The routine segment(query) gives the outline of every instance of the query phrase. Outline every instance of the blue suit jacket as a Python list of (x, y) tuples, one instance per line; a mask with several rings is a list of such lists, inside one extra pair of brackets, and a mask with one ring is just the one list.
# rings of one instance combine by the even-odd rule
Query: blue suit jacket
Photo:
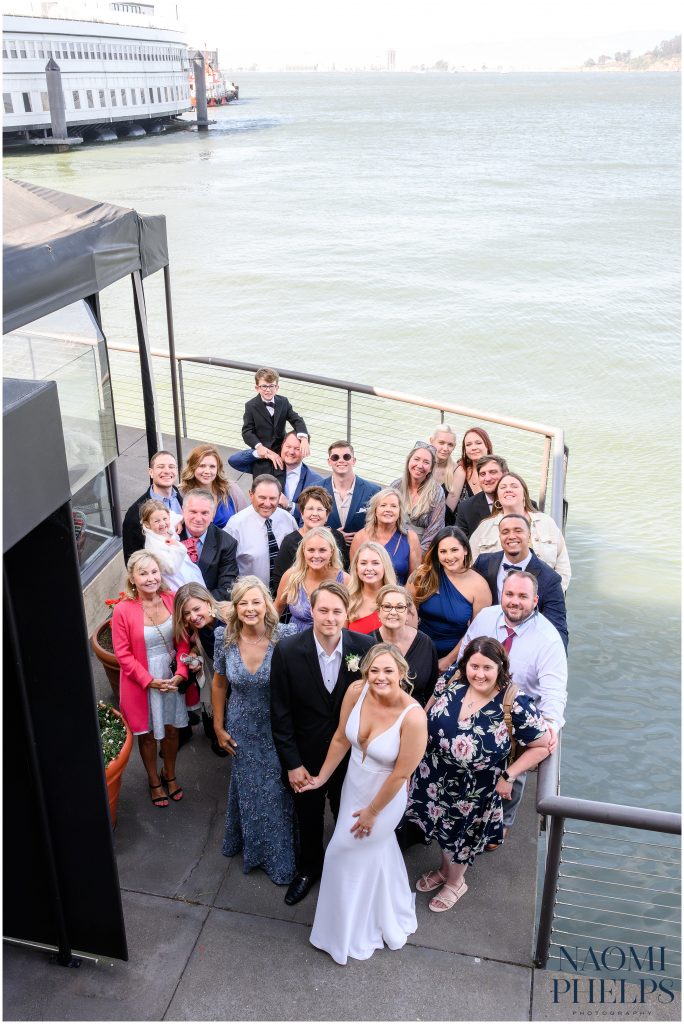
[[(382, 488), (378, 485), (356, 476), (351, 503), (344, 528), (344, 532), (351, 532), (355, 533), (362, 529), (365, 525), (368, 501)], [(320, 485), (327, 490), (333, 499), (333, 507), (326, 523), (326, 527), (342, 529), (333, 494), (332, 477), (326, 477)]]
[[(323, 477), (311, 469), (304, 463), (302, 463), (300, 477), (292, 499), (295, 507), (292, 513), (299, 526), (302, 526), (302, 518), (296, 503), (303, 490), (314, 485), (322, 483)], [(327, 525), (330, 525), (328, 521)]]
[[(526, 570), (537, 578), (538, 588), (538, 609), (556, 628), (560, 634), (567, 654), (568, 642), (568, 634), (565, 599), (562, 589), (560, 575), (533, 553)], [(473, 565), (473, 569), (483, 576), (489, 585), (494, 605), (500, 604), (497, 588), (497, 577), (504, 553), (500, 551), (480, 554)]]

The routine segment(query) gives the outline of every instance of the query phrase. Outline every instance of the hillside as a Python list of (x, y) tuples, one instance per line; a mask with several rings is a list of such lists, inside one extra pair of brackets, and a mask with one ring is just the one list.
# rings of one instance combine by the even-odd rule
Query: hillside
[(633, 57), (631, 51), (617, 52), (612, 56), (601, 54), (595, 59), (590, 57), (579, 70), (586, 71), (614, 71), (681, 72), (681, 34), (669, 40), (663, 41), (653, 49), (639, 56)]

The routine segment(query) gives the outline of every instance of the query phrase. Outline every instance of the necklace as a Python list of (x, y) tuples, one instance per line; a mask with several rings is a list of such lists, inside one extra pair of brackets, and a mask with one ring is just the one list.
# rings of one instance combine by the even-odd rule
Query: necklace
[(240, 636), (240, 640), (241, 640), (250, 645), (256, 645), (260, 643), (266, 636), (267, 631), (265, 627), (265, 629), (261, 636), (254, 640), (248, 640), (243, 631)]
[[(483, 698), (478, 695), (477, 697), (472, 697), (469, 701), (464, 700), (463, 705), (464, 710), (468, 711), (471, 708), (478, 704), (481, 699)], [(484, 703), (480, 704), (481, 707), (484, 707), (486, 703), (490, 702), (493, 696), (493, 692), (492, 694), (484, 699)]]

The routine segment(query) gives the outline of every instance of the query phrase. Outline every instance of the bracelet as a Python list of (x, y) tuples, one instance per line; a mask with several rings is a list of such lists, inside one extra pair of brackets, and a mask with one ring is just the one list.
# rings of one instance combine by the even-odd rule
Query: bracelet
[(369, 803), (369, 809), (371, 809), (374, 814), (377, 815), (380, 813), (376, 807), (375, 806), (372, 800)]

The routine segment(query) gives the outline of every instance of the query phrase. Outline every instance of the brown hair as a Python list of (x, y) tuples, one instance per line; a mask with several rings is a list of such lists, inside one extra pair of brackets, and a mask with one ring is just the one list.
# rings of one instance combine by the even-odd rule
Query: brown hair
[(320, 502), (324, 507), (329, 516), (332, 506), (332, 499), (329, 493), (324, 487), (313, 485), (302, 491), (297, 501), (297, 505), (301, 514), (309, 500), (315, 500)]
[(327, 592), (339, 597), (347, 611), (349, 607), (349, 594), (346, 587), (334, 581), (323, 581), (311, 595), (310, 600), (311, 609), (313, 609), (321, 592)]
[(352, 444), (346, 440), (341, 440), (333, 443), (329, 445), (328, 450), (328, 456), (335, 448), (345, 448), (350, 450), (353, 456), (355, 453)]
[(257, 370), (255, 374), (255, 383), (258, 385), (260, 381), (264, 381), (266, 383), (279, 383), (279, 374), (275, 369), (267, 367), (262, 367)]
[(209, 591), (202, 584), (191, 582), (181, 586), (175, 594), (174, 603), (174, 617), (173, 621), (175, 642), (178, 644), (184, 640), (190, 641), (196, 638), (196, 632), (188, 630), (184, 620), (184, 609), (188, 601), (193, 599), (203, 601), (211, 605), (214, 617), (220, 622), (226, 623), (230, 606), (228, 602), (217, 602)]
[(423, 556), (422, 561), (412, 576), (411, 581), (416, 590), (415, 599), (417, 604), (421, 604), (437, 592), (439, 588), (440, 571), (441, 567), (438, 556), (438, 549), (441, 542), (446, 539), (454, 538), (465, 548), (464, 568), (468, 569), (472, 562), (472, 553), (468, 538), (460, 528), (453, 526), (442, 528), (436, 536), (428, 549)]
[(169, 514), (169, 509), (160, 501), (156, 499), (148, 499), (139, 507), (139, 517), (141, 525), (146, 525), (154, 511), (163, 511)]
[(465, 444), (466, 438), (469, 433), (474, 432), (484, 441), (488, 454), (493, 454), (493, 444), (487, 431), (480, 427), (472, 426), (467, 429), (464, 433), (462, 443), (461, 456), (458, 463), (465, 471), (467, 481), (475, 466), (474, 462), (467, 456)]
[(187, 457), (185, 466), (182, 471), (180, 489), (185, 497), (189, 491), (197, 488), (208, 489), (197, 480), (195, 474), (198, 465), (205, 458), (211, 455), (217, 462), (217, 474), (211, 485), (211, 491), (217, 504), (221, 501), (227, 504), (230, 494), (229, 481), (224, 471), (222, 459), (218, 451), (213, 445), (203, 444), (194, 448)]
[(480, 636), (470, 641), (462, 655), (459, 663), (460, 681), (467, 684), (466, 668), (469, 661), (474, 655), (479, 653), (496, 664), (498, 668), (496, 683), (498, 690), (506, 688), (512, 681), (508, 656), (503, 646), (498, 640), (485, 636)]
[(524, 479), (518, 473), (507, 471), (501, 478), (497, 485), (492, 512), (493, 515), (498, 514), (503, 510), (498, 499), (498, 491), (506, 477), (512, 477), (520, 483), (523, 491), (524, 510), (527, 512), (532, 512), (536, 511), (530, 497), (528, 488)]

